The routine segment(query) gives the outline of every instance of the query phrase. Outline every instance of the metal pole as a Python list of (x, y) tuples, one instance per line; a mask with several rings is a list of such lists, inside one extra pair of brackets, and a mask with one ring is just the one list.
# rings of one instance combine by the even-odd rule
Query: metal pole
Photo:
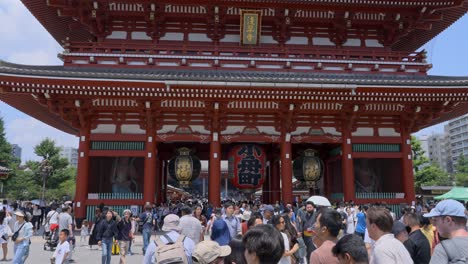
[(225, 181), (225, 187), (226, 199), (228, 199), (228, 180), (226, 176)]
[(43, 175), (43, 179), (42, 194), (42, 199), (44, 202), (45, 193), (45, 189), (46, 179), (47, 175), (45, 174)]

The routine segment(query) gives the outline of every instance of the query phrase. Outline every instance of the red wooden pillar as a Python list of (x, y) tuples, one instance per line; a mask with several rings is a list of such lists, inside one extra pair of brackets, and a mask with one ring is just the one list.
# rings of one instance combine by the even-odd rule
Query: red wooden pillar
[(324, 181), (324, 192), (326, 197), (330, 198), (332, 193), (333, 188), (332, 187), (333, 185), (331, 167), (330, 160), (328, 160), (325, 162)]
[(342, 166), (343, 186), (343, 190), (344, 200), (347, 201), (351, 200), (355, 200), (354, 165), (353, 163), (352, 152), (351, 131), (345, 126), (342, 130)]
[(86, 218), (86, 204), (88, 193), (89, 166), (89, 151), (90, 143), (89, 138), (90, 132), (89, 128), (85, 127), (80, 130), (79, 144), (78, 155), (79, 156), (78, 161), (77, 175), (76, 184), (75, 207), (75, 217), (79, 219), (82, 218)]
[(401, 135), (402, 143), (401, 141), (402, 161), (402, 184), (404, 189), (405, 195), (405, 199), (410, 206), (414, 200), (415, 201), (414, 177), (413, 172), (412, 154), (410, 134), (407, 129), (403, 128), (401, 130)]
[(262, 202), (265, 204), (270, 204), (270, 198), (271, 190), (270, 186), (271, 172), (271, 162), (270, 164), (267, 168), (267, 172), (265, 176), (265, 180), (262, 186)]
[(221, 157), (221, 145), (218, 139), (218, 132), (213, 132), (212, 140), (210, 144), (210, 153), (209, 168), (208, 191), (208, 199), (211, 204), (215, 207), (219, 207), (221, 199), (221, 192), (220, 188), (221, 182), (220, 183)]
[(162, 162), (158, 157), (156, 160), (156, 168), (155, 187), (155, 197), (156, 203), (158, 206), (161, 202), (162, 184)]
[(156, 173), (156, 169), (157, 151), (155, 137), (155, 131), (152, 129), (148, 129), (147, 133), (146, 142), (146, 154), (144, 164), (144, 182), (143, 195), (143, 199), (145, 203), (154, 203), (155, 199), (155, 193), (156, 177), (157, 177)]
[(168, 189), (167, 187), (168, 167), (168, 163), (165, 159), (162, 164), (162, 185), (161, 200), (163, 203), (167, 203), (167, 193)]
[(293, 200), (292, 176), (292, 157), (291, 148), (290, 135), (288, 132), (284, 137), (281, 143), (281, 198), (281, 202), (285, 204), (290, 203), (292, 204)]
[(270, 194), (269, 199), (270, 197), (270, 203), (274, 203), (279, 202), (281, 198), (280, 193), (280, 172), (279, 161), (278, 161), (273, 158), (270, 162), (271, 166), (271, 170), (270, 177), (271, 175), (270, 184), (271, 182), (270, 189)]

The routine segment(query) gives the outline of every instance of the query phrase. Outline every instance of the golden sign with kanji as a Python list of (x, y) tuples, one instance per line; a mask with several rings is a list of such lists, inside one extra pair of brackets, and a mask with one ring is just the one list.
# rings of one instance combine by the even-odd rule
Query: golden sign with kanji
[(259, 43), (261, 28), (261, 11), (255, 10), (241, 10), (241, 45), (258, 45)]

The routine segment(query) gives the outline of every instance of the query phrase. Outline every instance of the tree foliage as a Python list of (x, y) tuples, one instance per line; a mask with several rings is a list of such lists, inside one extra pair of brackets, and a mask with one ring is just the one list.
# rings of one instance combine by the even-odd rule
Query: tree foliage
[(457, 160), (456, 169), (457, 173), (455, 175), (456, 182), (458, 186), (463, 186), (468, 187), (468, 158), (467, 158), (461, 153)]
[(429, 160), (425, 154), (425, 152), (422, 147), (421, 141), (418, 140), (415, 136), (411, 136), (411, 145), (413, 160), (413, 168), (415, 172), (418, 172), (423, 166), (428, 165), (429, 161)]
[(14, 159), (12, 153), (12, 148), (11, 146), (6, 139), (4, 123), (3, 118), (0, 117), (0, 166), (5, 166), (3, 167), (11, 168), (11, 166), (14, 161)]
[(36, 145), (34, 149), (34, 153), (38, 156), (43, 158), (44, 159), (50, 159), (59, 155), (60, 151), (60, 147), (55, 146), (55, 141), (49, 138), (45, 138), (45, 139), (41, 141), (38, 145)]
[(430, 164), (425, 166), (424, 166), (419, 170), (415, 173), (415, 187), (419, 189), (422, 185), (427, 186), (448, 186), (452, 185), (449, 175), (444, 171), (436, 164)]
[[(63, 196), (74, 197), (76, 182), (76, 168), (67, 166), (69, 165), (67, 159), (59, 157), (60, 148), (56, 146), (54, 140), (47, 138), (35, 146), (34, 150), (37, 155), (49, 161), (49, 164), (52, 168), (46, 179), (46, 185), (45, 200), (61, 200)], [(16, 170), (13, 177), (7, 181), (7, 193), (9, 198), (14, 199), (22, 199), (27, 200), (36, 199), (41, 197), (43, 180), (44, 174), (41, 170), (41, 162), (35, 161), (27, 161), (26, 164), (27, 169), (22, 171), (20, 170)]]

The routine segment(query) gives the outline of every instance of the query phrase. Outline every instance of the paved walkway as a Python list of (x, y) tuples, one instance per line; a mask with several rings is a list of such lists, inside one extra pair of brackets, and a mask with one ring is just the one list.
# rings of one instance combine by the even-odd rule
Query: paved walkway
[[(76, 237), (77, 245), (73, 254), (74, 263), (95, 264), (101, 263), (101, 251), (97, 249), (97, 246), (93, 246), (91, 250), (87, 247), (89, 246), (81, 245), (79, 236)], [(29, 258), (26, 261), (27, 264), (49, 264), (53, 253), (53, 251), (44, 251), (43, 246), (45, 241), (39, 236), (34, 236), (31, 241)], [(127, 256), (127, 263), (133, 264), (134, 263), (141, 264), (143, 259), (142, 250), (142, 236), (140, 235), (135, 237), (135, 242), (132, 246), (132, 250), (135, 255)], [(13, 244), (10, 239), (9, 245), (9, 249), (7, 259), (9, 259), (10, 261), (6, 262), (0, 262), (1, 263), (11, 263), (13, 256)], [(115, 264), (119, 263), (120, 256), (112, 256), (111, 264)], [(154, 240), (154, 235), (151, 239)], [(0, 259), (2, 256), (0, 252)]]

